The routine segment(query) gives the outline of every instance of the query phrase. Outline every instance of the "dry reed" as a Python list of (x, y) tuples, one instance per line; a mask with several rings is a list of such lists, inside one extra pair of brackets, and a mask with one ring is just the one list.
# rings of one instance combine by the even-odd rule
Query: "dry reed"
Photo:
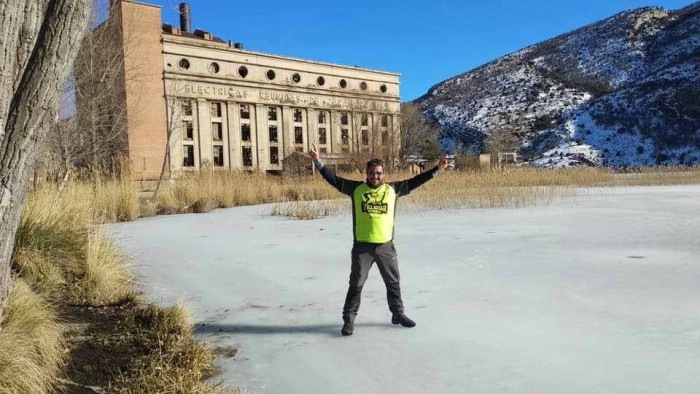
[(159, 214), (170, 214), (196, 212), (206, 212), (212, 209), (217, 208), (260, 204), (284, 201), (305, 201), (334, 198), (338, 196), (338, 192), (322, 187), (325, 183), (317, 177), (291, 177), (270, 176), (259, 173), (205, 171), (200, 173), (188, 175), (165, 186), (154, 198), (157, 202)]
[[(583, 192), (582, 188), (620, 186), (687, 184), (700, 184), (700, 169), (668, 168), (655, 171), (651, 169), (639, 170), (633, 173), (618, 174), (609, 169), (599, 168), (575, 168), (556, 170), (551, 170), (515, 167), (502, 170), (461, 172), (457, 171), (445, 171), (427, 185), (416, 190), (399, 204), (399, 211), (412, 211), (430, 209), (459, 208), (515, 208), (527, 206), (544, 205), (563, 197), (577, 195)], [(311, 203), (282, 203), (273, 205), (270, 211), (270, 215), (284, 215), (294, 218), (305, 219), (325, 216), (336, 213), (349, 212), (349, 205), (339, 205), (337, 209), (329, 210), (326, 201)], [(297, 178), (297, 184), (304, 188), (322, 187), (327, 193), (342, 196), (329, 186), (309, 178)], [(387, 178), (387, 181), (406, 179), (413, 175), (406, 173), (396, 173)], [(362, 175), (355, 173), (341, 175), (352, 179), (361, 180)]]
[(273, 205), (270, 211), (270, 215), (275, 216), (286, 216), (304, 220), (315, 219), (338, 214), (348, 210), (350, 204), (344, 200), (323, 200), (319, 201), (299, 201), (279, 203)]

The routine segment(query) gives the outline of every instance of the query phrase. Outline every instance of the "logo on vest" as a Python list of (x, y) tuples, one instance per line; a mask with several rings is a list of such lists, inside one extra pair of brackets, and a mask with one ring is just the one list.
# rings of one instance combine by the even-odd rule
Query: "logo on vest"
[(384, 190), (383, 193), (377, 192), (367, 192), (362, 194), (362, 200), (361, 208), (363, 213), (376, 214), (388, 214), (388, 204), (384, 200), (387, 194), (387, 190)]

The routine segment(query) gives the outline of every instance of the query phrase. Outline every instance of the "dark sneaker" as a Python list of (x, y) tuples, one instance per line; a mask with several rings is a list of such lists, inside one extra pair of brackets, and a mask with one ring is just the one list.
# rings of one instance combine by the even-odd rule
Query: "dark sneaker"
[(341, 334), (344, 336), (348, 336), (353, 334), (354, 326), (354, 316), (344, 316), (343, 318), (344, 324), (341, 330)]
[(397, 313), (399, 314), (393, 314), (392, 319), (392, 324), (396, 324), (395, 325), (399, 324), (404, 327), (409, 327), (407, 328), (415, 327), (416, 325), (415, 321), (412, 320), (402, 313)]

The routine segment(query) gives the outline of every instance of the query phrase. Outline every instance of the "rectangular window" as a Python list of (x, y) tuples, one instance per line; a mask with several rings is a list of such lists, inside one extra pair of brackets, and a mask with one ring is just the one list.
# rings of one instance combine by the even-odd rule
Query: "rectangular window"
[(349, 134), (348, 129), (341, 129), (341, 144), (344, 145), (348, 145), (349, 143)]
[(269, 107), (268, 110), (268, 120), (272, 121), (276, 121), (277, 119), (277, 108), (273, 107)]
[(279, 160), (278, 147), (270, 147), (270, 163), (274, 165), (279, 165)]
[(192, 101), (190, 100), (183, 100), (181, 104), (181, 109), (183, 113), (184, 116), (192, 116)]
[(303, 128), (298, 126), (295, 126), (294, 129), (295, 140), (295, 144), (303, 144)]
[(212, 122), (212, 137), (214, 141), (221, 141), (223, 138), (223, 132), (222, 123), (218, 122)]
[(215, 102), (213, 103), (211, 103), (211, 116), (214, 117), (221, 117), (222, 113), (222, 108), (221, 103)]
[(320, 145), (324, 145), (327, 144), (327, 137), (326, 128), (319, 128), (319, 143)]
[(249, 124), (241, 124), (241, 137), (242, 141), (246, 141), (250, 142), (251, 140), (251, 129)]
[(294, 109), (294, 122), (302, 122), (302, 110), (300, 109)]
[(252, 148), (250, 147), (245, 146), (243, 147), (242, 148), (242, 153), (243, 165), (249, 167), (253, 165), (252, 152)]
[(381, 120), (381, 127), (388, 127), (388, 116), (386, 115), (382, 115)]
[(278, 142), (278, 131), (277, 126), (272, 125), (270, 126), (269, 127), (269, 141), (272, 142)]
[(382, 145), (388, 145), (389, 141), (389, 133), (386, 131), (385, 130), (382, 134)]
[(243, 119), (250, 119), (250, 106), (246, 104), (242, 104), (240, 107), (240, 118)]
[(216, 144), (213, 148), (213, 158), (214, 166), (218, 166), (220, 167), (224, 166), (224, 155), (223, 146), (217, 145)]
[(326, 113), (324, 112), (319, 112), (318, 115), (318, 123), (321, 124), (325, 124), (326, 122)]
[(342, 113), (341, 114), (341, 124), (344, 125), (348, 125), (348, 113), (344, 112)]
[(368, 134), (367, 130), (362, 130), (361, 133), (361, 139), (362, 145), (369, 145), (369, 141)]
[(363, 126), (367, 126), (368, 124), (368, 118), (367, 114), (362, 114), (361, 117), (361, 125)]
[(184, 120), (186, 121), (183, 121), (183, 127), (185, 132), (184, 135), (184, 139), (187, 140), (193, 140), (193, 122), (188, 120)]
[(184, 146), (183, 147), (183, 166), (186, 167), (194, 167), (194, 146), (190, 145), (186, 145)]

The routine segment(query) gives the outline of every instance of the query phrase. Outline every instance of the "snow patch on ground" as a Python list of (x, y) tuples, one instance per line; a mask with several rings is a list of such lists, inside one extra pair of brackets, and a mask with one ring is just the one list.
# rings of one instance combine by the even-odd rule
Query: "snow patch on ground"
[(602, 159), (599, 151), (588, 145), (584, 144), (580, 145), (570, 142), (544, 152), (541, 158), (534, 160), (533, 164), (538, 167), (557, 168), (561, 168), (575, 166), (594, 166), (602, 164)]

